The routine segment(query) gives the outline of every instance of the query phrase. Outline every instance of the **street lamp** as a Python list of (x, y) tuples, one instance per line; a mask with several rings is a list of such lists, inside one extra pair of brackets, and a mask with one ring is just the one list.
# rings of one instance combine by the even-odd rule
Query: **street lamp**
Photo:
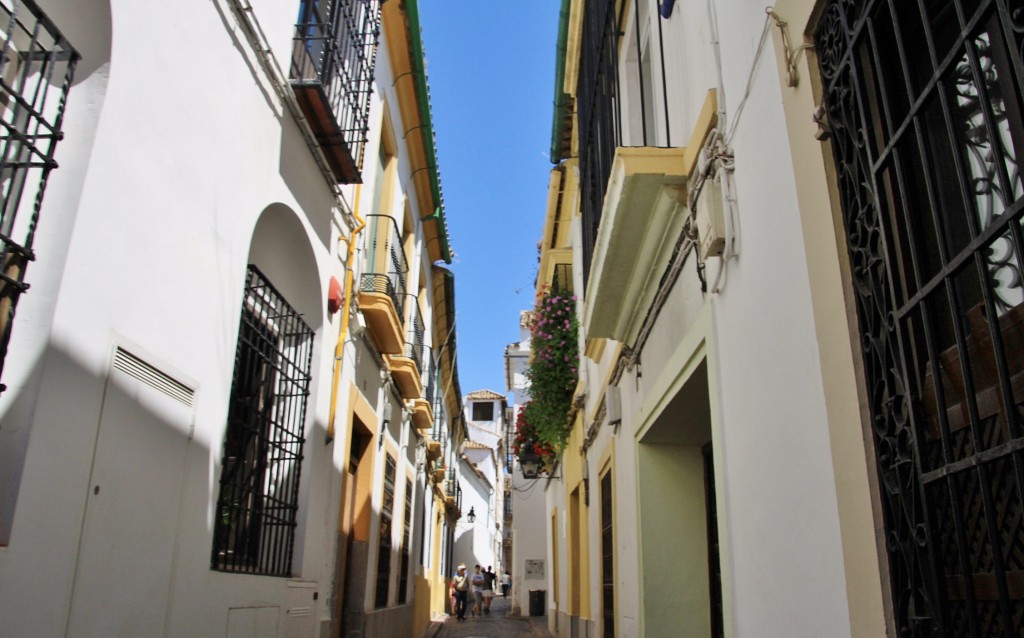
[(474, 507), (471, 506), (471, 508), (467, 516), (467, 519), (470, 524), (474, 523), (476, 518), (475, 511)]
[(529, 479), (534, 479), (538, 478), (541, 465), (541, 461), (539, 456), (534, 450), (534, 446), (532, 442), (527, 442), (520, 453), (519, 458), (520, 465), (524, 478)]

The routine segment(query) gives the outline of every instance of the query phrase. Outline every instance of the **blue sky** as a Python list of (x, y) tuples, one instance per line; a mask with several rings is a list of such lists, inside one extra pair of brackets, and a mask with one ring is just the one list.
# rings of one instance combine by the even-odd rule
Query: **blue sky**
[(485, 388), (506, 394), (503, 361), (504, 346), (519, 339), (518, 312), (532, 307), (538, 243), (543, 227), (548, 183), (556, 39), (560, 4), (559, 0), (521, 0), (514, 2), (468, 2), (464, 0), (420, 0), (419, 7), (443, 195), (454, 257), (451, 267), (455, 274), (459, 377), (463, 393)]

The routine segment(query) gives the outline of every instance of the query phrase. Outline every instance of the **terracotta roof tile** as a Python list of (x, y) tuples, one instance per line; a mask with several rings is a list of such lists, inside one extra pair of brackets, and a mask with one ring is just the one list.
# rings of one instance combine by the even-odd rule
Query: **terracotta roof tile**
[(488, 400), (506, 400), (506, 396), (487, 389), (470, 392), (466, 397), (467, 400), (481, 400), (479, 399)]

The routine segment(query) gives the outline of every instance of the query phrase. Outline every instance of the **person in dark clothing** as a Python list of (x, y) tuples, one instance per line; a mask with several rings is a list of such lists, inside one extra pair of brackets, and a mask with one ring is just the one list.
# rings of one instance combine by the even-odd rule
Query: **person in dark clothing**
[(490, 608), (494, 593), (497, 576), (493, 571), (491, 566), (488, 566), (486, 571), (484, 573), (485, 582), (483, 595), (484, 597), (484, 605), (483, 609), (484, 613), (489, 613)]

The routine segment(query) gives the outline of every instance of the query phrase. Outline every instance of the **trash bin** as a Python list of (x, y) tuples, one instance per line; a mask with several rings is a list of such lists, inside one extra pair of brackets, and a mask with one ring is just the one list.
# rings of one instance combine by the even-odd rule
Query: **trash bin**
[(546, 590), (529, 590), (529, 616), (545, 616), (546, 596)]

